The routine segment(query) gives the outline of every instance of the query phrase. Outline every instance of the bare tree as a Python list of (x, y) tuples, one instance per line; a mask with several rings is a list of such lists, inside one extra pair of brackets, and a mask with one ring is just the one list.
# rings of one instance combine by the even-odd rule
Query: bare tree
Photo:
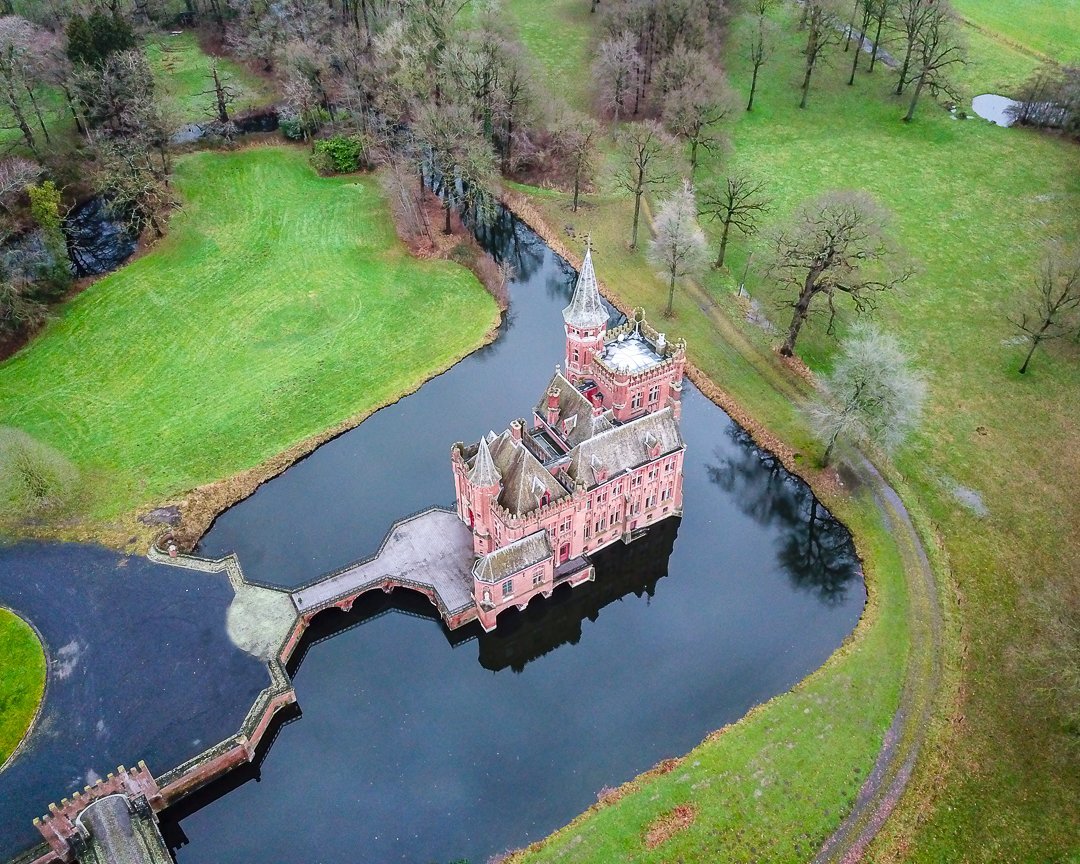
[(934, 11), (936, 0), (896, 0), (892, 5), (891, 16), (888, 22), (891, 29), (904, 40), (904, 58), (901, 64), (895, 93), (900, 96), (910, 80), (909, 73), (913, 56), (921, 34), (928, 20)]
[(591, 182), (596, 170), (597, 148), (601, 135), (601, 128), (595, 120), (578, 112), (569, 112), (561, 118), (554, 131), (557, 150), (571, 177), (573, 188), (573, 198), (572, 211), (577, 212), (582, 185)]
[(634, 212), (630, 248), (637, 248), (641, 198), (647, 192), (665, 187), (680, 173), (676, 156), (676, 143), (656, 121), (649, 120), (627, 124), (620, 132), (617, 139), (618, 151), (618, 163), (614, 179), (616, 187), (634, 196)]
[(415, 130), (429, 151), (434, 183), (438, 182), (441, 186), (444, 214), (444, 234), (452, 233), (451, 212), (454, 205), (478, 207), (485, 199), (495, 182), (496, 174), (495, 157), (477, 122), (466, 106), (444, 102), (438, 105), (429, 104), (422, 110)]
[(752, 70), (752, 74), (750, 92), (746, 107), (746, 111), (752, 111), (756, 92), (759, 72), (761, 68), (771, 57), (775, 49), (777, 28), (774, 22), (767, 16), (772, 4), (771, 0), (758, 0), (752, 21), (749, 25), (750, 35), (747, 44), (747, 51)]
[(823, 467), (829, 465), (835, 444), (842, 438), (875, 445), (888, 452), (896, 448), (918, 424), (926, 391), (925, 380), (911, 366), (909, 359), (895, 339), (868, 325), (857, 325), (849, 336), (842, 341), (840, 353), (833, 370), (821, 381), (825, 397), (811, 408), (811, 415), (819, 436), (826, 444), (821, 463)]
[(1080, 308), (1080, 255), (1075, 254), (1069, 255), (1055, 248), (1046, 255), (1035, 278), (1032, 290), (1026, 301), (1026, 308), (1017, 316), (1008, 320), (1021, 331), (1024, 342), (1030, 347), (1018, 372), (1025, 374), (1036, 348), (1045, 341), (1059, 338), (1077, 329), (1077, 313)]
[(859, 35), (856, 50), (853, 57), (851, 71), (849, 78), (848, 85), (853, 86), (858, 65), (865, 39), (873, 17), (876, 0), (857, 0), (855, 10), (855, 19), (853, 19), (852, 29), (849, 36), (854, 32), (854, 22), (856, 18), (859, 22), (858, 31)]
[(881, 41), (881, 35), (886, 22), (892, 14), (897, 0), (871, 0), (872, 12), (872, 20), (875, 27), (875, 33), (868, 72), (873, 72), (879, 52)]
[(606, 39), (600, 43), (596, 59), (593, 65), (593, 80), (602, 109), (610, 114), (617, 122), (626, 109), (627, 100), (633, 93), (642, 70), (642, 60), (637, 50), (635, 37), (627, 31), (617, 36)]
[(0, 17), (0, 105), (8, 116), (3, 128), (17, 129), (29, 150), (37, 156), (39, 147), (36, 136), (31, 126), (35, 118), (46, 143), (51, 139), (40, 106), (37, 90), (47, 77), (46, 47), (53, 41), (50, 35), (23, 18), (13, 15)]
[(873, 308), (877, 293), (896, 288), (910, 277), (911, 270), (899, 264), (886, 232), (888, 218), (886, 211), (865, 193), (853, 191), (826, 192), (799, 207), (788, 224), (775, 233), (771, 241), (772, 257), (769, 272), (780, 284), (794, 290), (796, 297), (784, 303), (794, 310), (781, 354), (791, 356), (800, 331), (811, 312), (814, 300), (821, 294), (825, 297), (829, 315), (827, 332), (831, 333), (837, 311), (835, 301), (838, 294), (847, 295), (858, 313)]
[(958, 92), (948, 76), (953, 67), (966, 63), (965, 51), (957, 25), (955, 13), (945, 0), (937, 0), (917, 36), (913, 56), (915, 64), (914, 79), (916, 83), (904, 122), (912, 121), (920, 96), (925, 86), (929, 85), (933, 91), (942, 91), (955, 98)]
[(697, 75), (666, 96), (663, 112), (664, 123), (669, 131), (689, 146), (690, 177), (694, 178), (700, 150), (712, 151), (721, 145), (723, 139), (719, 131), (720, 125), (737, 111), (735, 96), (718, 70), (710, 65), (700, 69)]
[(0, 207), (7, 212), (11, 212), (13, 199), (24, 193), (28, 186), (36, 181), (40, 176), (43, 170), (39, 164), (31, 160), (19, 157), (9, 157), (0, 162)]
[(681, 278), (699, 276), (706, 266), (708, 254), (705, 236), (697, 221), (697, 212), (693, 189), (688, 181), (684, 181), (682, 188), (661, 204), (653, 224), (654, 235), (649, 244), (648, 259), (657, 269), (658, 275), (668, 280), (669, 293), (665, 316), (669, 318), (673, 315), (673, 301), (676, 282)]
[(843, 37), (843, 20), (830, 0), (805, 0), (807, 41), (803, 50), (804, 60), (804, 73), (801, 90), (800, 108), (806, 108), (812, 74), (816, 67), (827, 59), (829, 52), (838, 45)]
[(96, 157), (95, 186), (109, 201), (110, 207), (118, 214), (131, 217), (139, 231), (148, 224), (153, 230), (156, 237), (165, 235), (161, 214), (176, 203), (166, 181), (167, 173), (151, 159), (150, 148), (137, 138), (110, 138), (102, 136), (95, 139), (94, 148)]
[(213, 96), (212, 112), (221, 124), (230, 124), (229, 110), (239, 95), (239, 91), (235, 87), (231, 86), (232, 76), (221, 72), (216, 58), (212, 58), (210, 63), (209, 76), (211, 83), (211, 88), (200, 95)]
[(722, 184), (717, 183), (701, 188), (700, 215), (721, 223), (722, 227), (721, 241), (717, 258), (713, 266), (719, 269), (724, 264), (730, 229), (734, 227), (747, 236), (756, 232), (759, 219), (769, 211), (772, 202), (763, 194), (764, 183), (743, 174), (727, 175)]

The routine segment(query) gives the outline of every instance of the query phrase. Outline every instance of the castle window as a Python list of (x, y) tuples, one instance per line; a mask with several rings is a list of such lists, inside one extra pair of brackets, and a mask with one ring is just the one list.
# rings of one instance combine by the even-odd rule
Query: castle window
[(504, 581), (502, 585), (502, 593), (503, 599), (512, 596), (513, 592), (513, 579), (509, 579)]
[(666, 487), (661, 491), (661, 495), (660, 497), (661, 501), (666, 501), (669, 496), (669, 491)]
[(591, 536), (591, 525), (587, 522), (585, 523), (583, 533), (584, 539), (588, 540)]
[(546, 491), (540, 496), (540, 506), (545, 506), (549, 504), (551, 500), (551, 496), (550, 492)]
[(575, 364), (579, 362), (579, 350), (576, 348), (574, 348), (572, 354), (572, 359)]
[(641, 392), (636, 392), (633, 396), (631, 406), (633, 411), (642, 408), (642, 396)]
[(571, 528), (572, 524), (572, 520), (568, 516), (563, 522), (560, 529), (562, 533), (568, 532)]
[(649, 402), (654, 403), (658, 401), (660, 389), (659, 385), (655, 385), (650, 389), (649, 398)]
[(533, 575), (532, 579), (532, 583), (533, 587), (539, 586), (543, 581), (543, 570), (537, 570)]

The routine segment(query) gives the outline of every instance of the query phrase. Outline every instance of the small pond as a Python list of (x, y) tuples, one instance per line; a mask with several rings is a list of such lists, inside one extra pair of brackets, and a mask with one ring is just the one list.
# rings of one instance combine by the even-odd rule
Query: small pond
[(977, 116), (989, 120), (998, 126), (1009, 127), (1015, 122), (1014, 111), (1021, 103), (1003, 96), (994, 94), (983, 94), (972, 98), (972, 110)]
[[(283, 726), (263, 760), (175, 810), (165, 829), (180, 864), (271, 861), (478, 862), (544, 836), (593, 802), (599, 789), (622, 782), (664, 758), (685, 753), (711, 731), (742, 716), (751, 706), (789, 688), (822, 663), (852, 630), (864, 606), (865, 591), (849, 535), (814, 499), (810, 490), (689, 384), (684, 397), (683, 432), (687, 445), (684, 519), (666, 522), (632, 545), (608, 549), (597, 560), (597, 581), (500, 619), (500, 629), (488, 637), (473, 630), (450, 634), (432, 617), (430, 605), (404, 594), (363, 598), (349, 614), (330, 612), (316, 622), (294, 676), (302, 720)], [(454, 498), (448, 451), (455, 440), (469, 441), (530, 411), (563, 353), (561, 310), (570, 297), (575, 273), (525, 225), (503, 212), (481, 239), (516, 268), (510, 308), (497, 341), (309, 456), (219, 518), (198, 549), (207, 556), (235, 550), (249, 578), (292, 586), (376, 550), (388, 526), (403, 515)], [(594, 252), (601, 278), (605, 251)]]

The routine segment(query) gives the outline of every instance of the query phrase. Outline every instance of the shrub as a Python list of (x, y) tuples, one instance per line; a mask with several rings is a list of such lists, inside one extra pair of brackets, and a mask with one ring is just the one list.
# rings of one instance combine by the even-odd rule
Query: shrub
[(50, 264), (42, 275), (42, 279), (48, 288), (47, 295), (58, 296), (66, 290), (72, 280), (68, 261), (66, 239), (63, 231), (60, 213), (61, 193), (50, 179), (38, 185), (29, 185), (26, 190), (30, 199), (31, 216), (41, 229), (45, 247), (50, 257)]
[(79, 472), (64, 455), (50, 446), (38, 441), (24, 431), (11, 427), (0, 427), (0, 516), (31, 516), (64, 508), (72, 503), (79, 484)]
[(324, 124), (329, 121), (329, 113), (321, 107), (310, 111), (298, 113), (290, 108), (283, 108), (279, 113), (279, 128), (286, 138), (293, 140), (307, 140)]
[(320, 173), (350, 173), (368, 166), (367, 152), (368, 148), (366, 139), (360, 133), (351, 135), (337, 135), (315, 142), (312, 157), (313, 164)]

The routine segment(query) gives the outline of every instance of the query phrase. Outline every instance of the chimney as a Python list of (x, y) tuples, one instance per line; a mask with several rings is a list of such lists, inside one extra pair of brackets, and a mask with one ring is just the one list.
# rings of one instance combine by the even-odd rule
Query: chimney
[(554, 426), (557, 424), (559, 415), (559, 396), (561, 391), (556, 385), (549, 389), (547, 396), (547, 422), (549, 426)]
[(515, 420), (510, 423), (510, 430), (512, 439), (516, 441), (522, 441), (523, 425), (521, 420)]
[(657, 339), (656, 345), (657, 353), (663, 357), (666, 346), (666, 334), (662, 333), (659, 333)]

